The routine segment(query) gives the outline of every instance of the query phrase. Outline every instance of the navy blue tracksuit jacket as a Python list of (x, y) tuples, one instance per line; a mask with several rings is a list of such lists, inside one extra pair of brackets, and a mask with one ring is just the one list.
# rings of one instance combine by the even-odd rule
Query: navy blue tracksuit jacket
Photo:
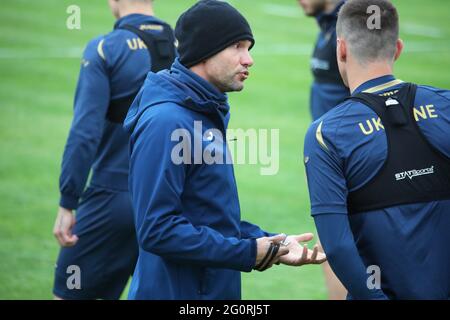
[[(183, 66), (176, 60), (170, 71), (166, 70), (156, 74), (150, 73), (127, 115), (124, 126), (131, 133), (130, 148), (131, 155), (129, 184), (135, 218), (139, 250), (139, 256), (129, 292), (129, 299), (241, 299), (240, 271), (250, 272), (254, 266), (256, 257), (256, 238), (270, 235), (256, 226), (241, 220), (237, 189), (232, 164), (209, 163), (194, 160), (193, 144), (199, 144), (203, 154), (208, 153), (224, 160), (227, 152), (226, 131), (229, 114), (227, 97), (206, 81)], [(174, 160), (181, 152), (185, 157), (185, 161)], [(179, 150), (180, 142), (190, 149)], [(200, 140), (193, 140), (196, 135)]]

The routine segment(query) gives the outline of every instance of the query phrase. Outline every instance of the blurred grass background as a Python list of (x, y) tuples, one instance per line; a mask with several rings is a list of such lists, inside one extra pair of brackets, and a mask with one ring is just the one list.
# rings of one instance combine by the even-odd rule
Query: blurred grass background
[[(71, 0), (3, 0), (0, 14), (0, 299), (52, 299), (53, 269), (59, 247), (51, 234), (59, 197), (58, 180), (61, 157), (72, 116), (72, 104), (82, 51), (88, 40), (111, 30), (114, 20), (105, 1)], [(248, 18), (256, 37), (256, 45), (252, 52), (255, 62), (243, 93), (230, 95), (232, 114), (230, 128), (280, 128), (280, 165), (278, 175), (260, 176), (260, 165), (239, 165), (235, 166), (243, 218), (258, 224), (270, 231), (292, 233), (315, 231), (313, 221), (309, 214), (309, 201), (301, 154), (304, 135), (310, 122), (308, 102), (310, 81), (309, 59), (318, 29), (314, 19), (305, 18), (295, 0), (233, 0), (233, 4)], [(396, 76), (404, 80), (441, 87), (450, 88), (450, 25), (448, 21), (449, 4), (447, 0), (396, 0), (401, 22), (401, 35), (405, 42), (405, 52), (396, 65)], [(292, 268), (282, 266), (260, 273), (243, 274), (243, 299), (327, 299), (326, 291), (321, 268), (316, 266)], [(156, 15), (174, 25), (178, 15), (196, 1), (190, 0), (159, 0), (155, 2)], [(81, 30), (66, 29), (67, 6), (77, 4), (81, 9)]]

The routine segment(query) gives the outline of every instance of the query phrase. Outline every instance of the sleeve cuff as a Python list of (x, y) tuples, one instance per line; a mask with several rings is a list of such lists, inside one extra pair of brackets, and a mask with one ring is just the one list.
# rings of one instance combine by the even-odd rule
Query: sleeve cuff
[(255, 266), (256, 260), (256, 249), (257, 251), (256, 244), (256, 239), (246, 239), (242, 241), (248, 241), (250, 245), (249, 252), (249, 253), (246, 257), (245, 261), (244, 262), (243, 269), (242, 271), (246, 272), (250, 272), (252, 271), (254, 266)]
[(64, 194), (62, 194), (60, 198), (60, 200), (59, 205), (64, 208), (73, 210), (77, 209), (79, 200), (79, 198), (75, 196)]

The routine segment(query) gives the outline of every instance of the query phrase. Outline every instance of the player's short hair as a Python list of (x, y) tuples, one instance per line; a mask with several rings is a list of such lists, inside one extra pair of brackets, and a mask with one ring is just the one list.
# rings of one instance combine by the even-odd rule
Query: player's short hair
[(336, 29), (337, 37), (345, 39), (348, 45), (350, 51), (360, 63), (364, 63), (382, 60), (388, 60), (393, 59), (396, 51), (396, 43), (399, 37), (399, 19), (397, 11), (393, 4), (388, 0), (348, 0), (339, 11)]

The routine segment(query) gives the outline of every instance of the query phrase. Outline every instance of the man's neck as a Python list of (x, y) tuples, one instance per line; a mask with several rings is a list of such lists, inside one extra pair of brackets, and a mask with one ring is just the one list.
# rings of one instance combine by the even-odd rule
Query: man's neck
[(199, 63), (199, 64), (192, 66), (189, 68), (188, 69), (195, 74), (200, 77), (207, 82), (216, 89), (217, 89), (217, 91), (223, 94), (224, 92), (213, 83), (208, 76), (202, 63)]
[(121, 8), (120, 11), (120, 16), (119, 18), (132, 14), (140, 14), (144, 15), (153, 16), (154, 12), (152, 6), (147, 4), (148, 5), (144, 4), (142, 5), (138, 5), (127, 7)]
[(388, 75), (393, 75), (393, 70), (392, 66), (385, 62), (381, 62), (377, 63), (371, 63), (365, 66), (361, 66), (359, 65), (351, 69), (351, 73), (348, 69), (347, 74), (349, 88), (351, 93), (362, 84), (373, 79)]

